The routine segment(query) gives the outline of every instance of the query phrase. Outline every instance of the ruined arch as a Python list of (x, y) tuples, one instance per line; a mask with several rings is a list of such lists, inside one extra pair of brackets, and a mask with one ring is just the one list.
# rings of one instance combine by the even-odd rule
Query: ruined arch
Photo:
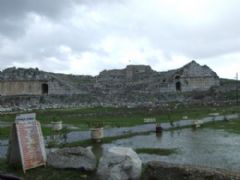
[(49, 90), (48, 84), (47, 83), (43, 83), (42, 86), (42, 94), (48, 94)]
[(177, 81), (179, 82), (176, 82), (176, 91), (181, 91), (182, 87), (181, 86), (181, 82)]
[(177, 74), (175, 77), (175, 80), (179, 80), (180, 78), (179, 74), (178, 76)]

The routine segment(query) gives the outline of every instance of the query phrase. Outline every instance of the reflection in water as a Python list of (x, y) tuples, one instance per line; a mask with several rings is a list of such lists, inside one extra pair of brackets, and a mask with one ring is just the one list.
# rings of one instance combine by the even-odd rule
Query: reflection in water
[(240, 170), (240, 158), (239, 154), (240, 144), (240, 135), (236, 134), (229, 133), (222, 130), (202, 129), (198, 129), (194, 131), (193, 132), (191, 128), (187, 129), (183, 129), (174, 131), (164, 131), (161, 136), (154, 133), (147, 135), (143, 135), (135, 136), (130, 138), (118, 140), (114, 141), (112, 144), (104, 145), (105, 147), (114, 145), (121, 146), (136, 148), (177, 148), (180, 152), (180, 153), (169, 155), (171, 156), (161, 156), (145, 154), (140, 154), (140, 157), (144, 163), (145, 162), (153, 160), (158, 160), (175, 163), (185, 164), (189, 164), (205, 166), (217, 168), (221, 168), (238, 171)]
[(156, 133), (156, 138), (159, 140), (161, 140), (162, 135), (162, 131), (161, 133)]
[(97, 158), (98, 159), (102, 156), (103, 152), (103, 148), (101, 143), (94, 143), (91, 147), (93, 152)]
[[(104, 149), (110, 146), (122, 146), (136, 148), (167, 148), (165, 149), (177, 148), (180, 153), (174, 154), (167, 156), (161, 156), (146, 154), (141, 154), (139, 155), (143, 162), (154, 160), (166, 161), (167, 162), (185, 164), (189, 164), (213, 167), (216, 168), (223, 168), (231, 170), (240, 171), (240, 157), (239, 153), (240, 145), (240, 135), (223, 131), (225, 130), (206, 129), (208, 128), (202, 129), (202, 128), (194, 130), (190, 128), (187, 129), (184, 129), (165, 131), (159, 134), (153, 133), (146, 135), (142, 135), (134, 136), (129, 138), (117, 140), (110, 144), (105, 144), (97, 143), (93, 144), (92, 149), (95, 154), (100, 157)], [(0, 140), (0, 158), (6, 157), (7, 147), (8, 141), (4, 140)], [(52, 139), (49, 137), (48, 141), (52, 141), (56, 140), (63, 143), (68, 141), (68, 136), (62, 134), (58, 136), (56, 136)]]
[(7, 153), (8, 147), (8, 140), (0, 140), (0, 158), (5, 158)]

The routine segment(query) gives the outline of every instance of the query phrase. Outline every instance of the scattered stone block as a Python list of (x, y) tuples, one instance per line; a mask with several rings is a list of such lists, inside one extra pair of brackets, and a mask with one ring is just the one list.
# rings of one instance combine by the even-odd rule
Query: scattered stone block
[(64, 148), (51, 153), (50, 152), (47, 158), (47, 164), (53, 167), (63, 169), (68, 168), (79, 169), (87, 171), (93, 171), (96, 169), (96, 165), (97, 161), (95, 156), (91, 150), (90, 148), (76, 147), (72, 147), (74, 148)]
[(130, 179), (135, 180), (140, 179), (142, 168), (142, 163), (138, 156), (137, 156), (136, 152), (133, 151), (132, 148), (120, 147), (113, 147), (104, 152), (103, 156), (100, 160), (97, 172), (97, 174), (101, 180), (128, 180)]
[(193, 123), (193, 127), (197, 128), (201, 127), (201, 126), (203, 123), (203, 121), (201, 120), (194, 120)]

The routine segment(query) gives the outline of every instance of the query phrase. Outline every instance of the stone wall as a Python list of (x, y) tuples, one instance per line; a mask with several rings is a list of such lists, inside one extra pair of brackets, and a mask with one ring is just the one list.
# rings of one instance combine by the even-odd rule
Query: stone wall
[(194, 90), (198, 90), (202, 91), (207, 90), (214, 86), (218, 86), (219, 84), (219, 80), (218, 78), (209, 76), (210, 77), (189, 77), (183, 78), (180, 80), (182, 87), (182, 92), (189, 92)]
[(42, 84), (45, 82), (33, 81), (1, 81), (0, 84), (0, 95), (2, 96), (19, 95), (41, 95), (42, 93)]
[(194, 61), (193, 61), (179, 69), (163, 72), (157, 72), (152, 70), (150, 66), (136, 65), (127, 66), (125, 69), (104, 71), (100, 73), (97, 77), (98, 83), (98, 87), (108, 91), (117, 92), (127, 91), (130, 89), (135, 89), (133, 90), (149, 93), (154, 93), (189, 92), (195, 90), (204, 91), (209, 89), (214, 86), (219, 86), (219, 79), (216, 73), (212, 71), (209, 67), (205, 66), (201, 66)]
[(48, 94), (51, 95), (57, 94), (61, 95), (68, 94), (72, 94), (74, 93), (74, 89), (70, 87), (69, 87), (62, 83), (62, 84), (59, 82), (55, 80), (52, 80), (47, 82), (49, 90), (48, 89)]
[(30, 81), (0, 81), (0, 95), (3, 96), (22, 95), (34, 95), (61, 94), (70, 94), (75, 92), (72, 92), (72, 89), (60, 84), (59, 82), (55, 81), (41, 81), (35, 80), (37, 81), (32, 80)]
[[(158, 72), (153, 70), (150, 66), (142, 65), (130, 65), (123, 69), (107, 70), (102, 71), (98, 76), (83, 76), (60, 74), (45, 72), (35, 69), (9, 68), (0, 73), (0, 93), (2, 96), (9, 95), (40, 95), (44, 94), (57, 95), (86, 94), (99, 96), (100, 94), (118, 95), (130, 93), (145, 93), (146, 95), (182, 92), (188, 92), (196, 90), (201, 91), (205, 91), (214, 86), (219, 86), (219, 79), (216, 73), (206, 66), (202, 66), (193, 61), (178, 69), (164, 72)], [(43, 86), (44, 82), (48, 88), (47, 94), (43, 92)]]

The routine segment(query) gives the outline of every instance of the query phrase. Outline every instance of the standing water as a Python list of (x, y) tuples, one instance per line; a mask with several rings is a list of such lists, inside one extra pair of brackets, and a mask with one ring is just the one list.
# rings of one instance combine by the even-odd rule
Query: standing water
[[(161, 135), (156, 135), (156, 133), (151, 133), (147, 135), (137, 135), (129, 138), (116, 140), (109, 144), (104, 144), (103, 147), (99, 144), (93, 146), (93, 151), (99, 155), (101, 154), (102, 149), (104, 149), (108, 146), (120, 146), (131, 147), (135, 149), (140, 148), (178, 149), (177, 153), (166, 156), (162, 156), (150, 154), (138, 154), (144, 163), (153, 160), (158, 160), (172, 163), (196, 165), (218, 168), (222, 168), (235, 171), (240, 171), (240, 155), (239, 151), (240, 147), (240, 135), (238, 134), (230, 133), (223, 130), (210, 129), (206, 128), (201, 128), (194, 131), (190, 128), (186, 128), (184, 129), (164, 131)], [(141, 125), (134, 127), (116, 128), (109, 129), (104, 131), (105, 137), (110, 137), (139, 132), (145, 133), (154, 130), (154, 125), (149, 124), (145, 125)], [(90, 135), (89, 131), (75, 131), (67, 134), (64, 139), (63, 143), (75, 142), (76, 141), (90, 139)], [(8, 140), (0, 140), (0, 158), (6, 158)], [(188, 126), (192, 124), (192, 121), (187, 120), (177, 121), (175, 126)], [(168, 129), (171, 127), (169, 123), (162, 123), (161, 125), (164, 129)], [(224, 116), (214, 117), (214, 121), (224, 121)], [(204, 122), (209, 122), (213, 121), (211, 117), (207, 117), (201, 120)], [(239, 115), (229, 115), (227, 119), (236, 119)], [(49, 142), (49, 137), (47, 137), (45, 142)]]
[(217, 168), (221, 168), (234, 171), (240, 171), (240, 155), (239, 151), (240, 147), (240, 135), (226, 132), (222, 130), (208, 129), (199, 129), (195, 131), (189, 128), (188, 129), (184, 129), (172, 131), (167, 131), (163, 132), (161, 136), (157, 136), (154, 132), (148, 135), (140, 135), (125, 139), (117, 140), (110, 144), (105, 144), (104, 148), (114, 145), (121, 146), (131, 147), (135, 149), (138, 148), (178, 148), (178, 153), (167, 156), (163, 156), (148, 154), (139, 154), (139, 155), (143, 162), (146, 162), (154, 160), (158, 160), (172, 163), (185, 164), (204, 166), (208, 167)]

